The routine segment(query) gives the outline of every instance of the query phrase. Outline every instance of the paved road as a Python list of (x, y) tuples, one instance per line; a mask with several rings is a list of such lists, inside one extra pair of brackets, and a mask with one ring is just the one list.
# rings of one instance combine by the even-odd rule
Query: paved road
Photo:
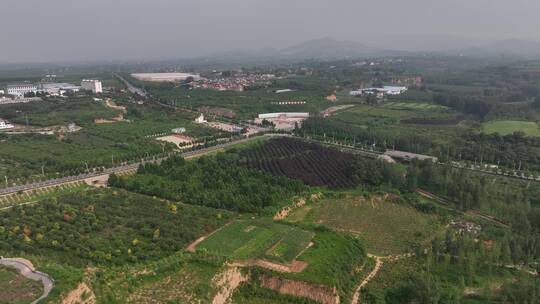
[[(82, 181), (86, 179), (101, 176), (106, 176), (112, 173), (117, 174), (138, 169), (139, 165), (142, 163), (159, 163), (168, 157), (156, 158), (152, 160), (140, 162), (132, 164), (123, 165), (111, 168), (107, 168), (101, 171), (80, 174), (75, 176), (61, 177), (39, 182), (20, 185), (0, 189), (0, 195), (15, 193), (21, 191), (26, 191), (73, 182)], [(262, 136), (255, 136), (251, 137), (238, 139), (206, 148), (182, 153), (179, 155), (185, 158), (197, 157), (206, 154), (223, 149), (227, 147), (260, 138)], [(272, 137), (277, 136), (287, 136), (282, 134), (265, 134), (264, 136), (268, 136)]]
[(114, 74), (114, 76), (115, 76), (123, 82), (126, 86), (128, 90), (132, 93), (139, 95), (143, 97), (146, 97), (147, 95), (146, 91), (137, 87), (133, 85), (125, 79), (119, 75), (118, 74)]
[(35, 281), (41, 281), (43, 285), (43, 294), (37, 299), (32, 302), (32, 304), (37, 303), (47, 297), (54, 286), (54, 280), (48, 275), (44, 273), (35, 270), (35, 269), (30, 261), (20, 258), (0, 258), (0, 265), (10, 266), (15, 268), (25, 277)]

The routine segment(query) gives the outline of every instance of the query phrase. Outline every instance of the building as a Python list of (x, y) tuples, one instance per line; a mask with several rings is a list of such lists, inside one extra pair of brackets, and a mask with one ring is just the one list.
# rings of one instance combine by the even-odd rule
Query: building
[(367, 88), (350, 91), (349, 95), (354, 96), (376, 95), (380, 96), (381, 95), (399, 95), (407, 91), (407, 87), (399, 86), (384, 86), (381, 88)]
[(4, 90), (0, 90), (0, 95), (4, 95), (5, 93), (5, 91)]
[(279, 112), (275, 113), (269, 113), (259, 114), (258, 117), (260, 119), (281, 118), (307, 118), (309, 117), (309, 113), (305, 112)]
[(9, 121), (1, 120), (0, 118), (0, 129), (9, 129), (14, 128), (14, 125), (8, 122)]
[(47, 93), (45, 94), (52, 95), (62, 95), (66, 92), (78, 92), (81, 88), (81, 87), (68, 83), (41, 83), (37, 85), (38, 89), (38, 92)]
[(34, 84), (26, 83), (21, 83), (19, 84), (8, 84), (6, 88), (7, 93), (8, 95), (12, 95), (20, 97), (26, 95), (24, 94), (33, 93), (31, 92), (36, 93), (38, 92), (38, 86)]
[(200, 75), (195, 74), (183, 73), (134, 73), (130, 75), (137, 79), (142, 81), (161, 82), (172, 82), (183, 81), (191, 77), (195, 82), (201, 79)]
[(186, 132), (186, 128), (180, 127), (182, 128), (175, 128), (171, 130), (172, 133), (177, 134), (182, 134)]
[(414, 159), (416, 159), (422, 161), (426, 160), (430, 160), (435, 163), (438, 162), (438, 158), (436, 157), (425, 155), (407, 152), (396, 150), (388, 150), (383, 154), (390, 157), (394, 159), (399, 159), (405, 161), (410, 161)]
[(199, 114), (201, 115), (195, 119), (195, 123), (202, 124), (208, 122), (204, 119), (204, 115), (203, 114)]
[(81, 83), (81, 85), (82, 89), (91, 91), (94, 93), (101, 93), (103, 92), (102, 85), (101, 81), (97, 80), (83, 79)]

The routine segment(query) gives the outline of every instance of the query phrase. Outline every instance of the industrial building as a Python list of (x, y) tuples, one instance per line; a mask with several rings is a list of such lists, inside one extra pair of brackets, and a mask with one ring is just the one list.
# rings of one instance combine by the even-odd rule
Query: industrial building
[(172, 82), (183, 81), (190, 77), (197, 81), (201, 79), (200, 75), (195, 74), (183, 73), (134, 73), (130, 75), (137, 79), (142, 81), (161, 82)]
[(24, 96), (25, 94), (32, 93), (37, 93), (38, 91), (38, 86), (35, 84), (25, 83), (22, 83), (18, 84), (8, 84), (6, 88), (7, 94), (9, 95), (20, 96)]
[(399, 95), (403, 93), (408, 89), (407, 87), (399, 86), (384, 86), (381, 88), (367, 88), (350, 91), (350, 95), (355, 96), (374, 95), (378, 94), (391, 95)]
[(103, 92), (102, 85), (101, 81), (97, 80), (83, 79), (81, 83), (81, 85), (82, 89), (86, 90), (91, 91), (94, 93), (101, 93)]

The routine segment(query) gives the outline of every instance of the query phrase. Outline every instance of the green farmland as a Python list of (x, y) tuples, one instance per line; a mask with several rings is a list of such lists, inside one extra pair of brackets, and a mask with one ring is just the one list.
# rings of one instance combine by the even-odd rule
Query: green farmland
[(265, 220), (259, 220), (255, 221), (236, 221), (224, 227), (199, 245), (196, 249), (203, 249), (217, 254), (235, 259), (263, 258), (280, 261), (288, 262), (294, 259), (307, 247), (313, 236), (313, 233), (297, 227), (275, 223)]
[(521, 121), (503, 120), (497, 120), (495, 121), (490, 121), (482, 125), (482, 131), (487, 134), (496, 133), (502, 135), (506, 135), (511, 134), (515, 132), (523, 132), (527, 136), (540, 137), (540, 128), (536, 122)]

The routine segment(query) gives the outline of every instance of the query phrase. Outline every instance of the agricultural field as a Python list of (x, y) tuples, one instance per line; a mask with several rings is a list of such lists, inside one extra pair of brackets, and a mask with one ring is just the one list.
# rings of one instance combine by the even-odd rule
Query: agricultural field
[(359, 193), (342, 193), (335, 197), (330, 196), (321, 200), (314, 202), (296, 210), (286, 219), (289, 221), (324, 225), (340, 231), (346, 231), (361, 239), (368, 252), (381, 255), (400, 254), (410, 252), (429, 241), (432, 236), (443, 229), (437, 216), (424, 214), (402, 203), (398, 203), (399, 199), (391, 194), (387, 196), (374, 194), (369, 197), (365, 197)]
[(94, 124), (94, 118), (109, 119), (118, 115), (118, 111), (106, 107), (99, 102), (83, 100), (66, 101), (59, 104), (45, 101), (34, 106), (30, 104), (11, 105), (9, 109), (22, 124), (28, 115), (29, 123), (47, 126), (74, 122), (83, 128), (76, 132), (50, 135), (32, 134), (9, 135), (0, 133), (0, 176), (7, 176), (13, 183), (18, 178), (27, 178), (40, 174), (42, 165), (48, 177), (67, 173), (72, 174), (77, 170), (81, 171), (86, 169), (85, 162), (90, 167), (111, 166), (114, 160), (116, 163), (129, 160), (137, 160), (144, 157), (170, 151), (175, 146), (169, 145), (165, 146), (151, 137), (157, 134), (170, 133), (172, 128), (183, 127), (187, 128), (186, 135), (200, 139), (209, 139), (226, 136), (227, 134), (193, 123), (194, 114), (160, 108), (152, 105), (139, 105), (115, 98), (116, 103), (127, 108), (123, 121), (104, 124)]
[(337, 188), (351, 187), (356, 185), (349, 176), (347, 171), (353, 156), (315, 144), (307, 143), (298, 139), (284, 138), (280, 138), (271, 141), (260, 146), (244, 150), (240, 152), (241, 159), (240, 163), (245, 166), (258, 170), (268, 172), (274, 175), (285, 176), (294, 179), (300, 180), (309, 185), (316, 186), (327, 186)]
[(313, 232), (307, 231), (300, 228), (288, 225), (274, 223), (268, 220), (260, 220), (244, 221), (236, 221), (224, 227), (197, 246), (197, 250), (203, 250), (233, 259), (244, 260), (261, 258), (283, 262), (289, 262), (295, 259), (308, 245), (313, 237)]
[(28, 304), (40, 297), (43, 289), (41, 282), (28, 279), (21, 275), (15, 268), (4, 266), (0, 266), (0, 304)]
[(3, 211), (3, 216), (0, 220), (0, 250), (18, 256), (38, 253), (52, 260), (77, 267), (90, 264), (120, 265), (154, 260), (168, 256), (181, 249), (188, 243), (205, 234), (221, 226), (234, 216), (231, 212), (158, 200), (153, 198), (123, 191), (106, 189), (80, 192), (47, 200), (33, 205), (28, 205)]
[(205, 156), (192, 160), (185, 160), (180, 157), (172, 157), (158, 165), (147, 164), (139, 169), (136, 175), (114, 179), (109, 179), (109, 185), (118, 187), (137, 192), (160, 197), (189, 204), (225, 209), (242, 212), (273, 214), (284, 206), (289, 204), (293, 197), (308, 191), (308, 187), (301, 183), (281, 176), (274, 176), (237, 165), (237, 158), (234, 154), (224, 153), (219, 153), (212, 156)]
[(537, 122), (523, 121), (499, 120), (494, 120), (482, 124), (482, 132), (489, 134), (496, 133), (502, 135), (506, 135), (511, 134), (515, 132), (523, 132), (527, 136), (540, 137), (540, 128)]
[(70, 123), (74, 123), (78, 125), (88, 125), (93, 123), (95, 118), (110, 119), (117, 116), (119, 111), (106, 107), (104, 102), (97, 102), (89, 97), (70, 97), (66, 98), (49, 99), (27, 103), (0, 105), (1, 117), (17, 124), (24, 125), (36, 126), (41, 127), (49, 127), (57, 125), (65, 125)]

